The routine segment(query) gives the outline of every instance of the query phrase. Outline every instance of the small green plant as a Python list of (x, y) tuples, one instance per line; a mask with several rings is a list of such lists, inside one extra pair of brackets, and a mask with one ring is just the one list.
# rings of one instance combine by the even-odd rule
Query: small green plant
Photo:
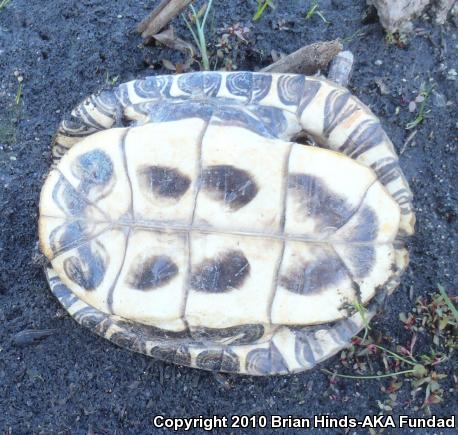
[(0, 11), (1, 11), (12, 1), (10, 0), (1, 0), (0, 5)]
[(457, 310), (452, 299), (457, 300), (458, 298), (453, 298), (448, 295), (445, 289), (441, 284), (437, 285), (439, 292), (433, 294), (430, 299), (423, 296), (417, 298), (415, 308), (409, 314), (401, 313), (399, 317), (404, 324), (404, 328), (415, 333), (428, 333), (432, 338), (433, 344), (442, 350), (451, 352), (458, 349), (458, 315)]
[(19, 73), (15, 73), (18, 83), (18, 88), (16, 94), (15, 101), (16, 105), (20, 105), (22, 96), (23, 86), (23, 76)]
[(258, 21), (262, 16), (265, 10), (269, 7), (273, 9), (274, 9), (274, 5), (273, 5), (271, 0), (257, 0), (257, 9), (252, 19), (254, 21)]
[(318, 0), (313, 0), (312, 4), (307, 13), (305, 17), (306, 20), (310, 19), (315, 15), (319, 16), (324, 23), (329, 24), (331, 23), (324, 17), (324, 16), (319, 7)]
[(189, 21), (183, 14), (183, 18), (199, 50), (201, 56), (202, 62), (202, 66), (201, 64), (203, 70), (210, 70), (210, 66), (205, 32), (205, 27), (209, 12), (212, 6), (213, 0), (209, 0), (209, 2), (205, 5), (197, 12), (192, 4), (190, 5), (191, 11), (190, 17)]
[(366, 35), (366, 33), (361, 29), (359, 29), (350, 35), (343, 38), (342, 41), (344, 43), (348, 43), (353, 41)]
[(402, 32), (388, 32), (386, 35), (386, 42), (390, 45), (395, 45), (399, 48), (403, 49), (406, 48), (409, 42), (407, 34)]
[[(364, 380), (392, 378), (389, 385), (382, 387), (382, 391), (387, 394), (387, 400), (377, 402), (382, 412), (391, 412), (396, 403), (397, 393), (405, 380), (412, 386), (411, 395), (414, 400), (419, 394), (423, 396), (419, 406), (414, 405), (414, 410), (423, 409), (427, 414), (431, 413), (430, 407), (444, 400), (444, 389), (439, 382), (446, 378), (446, 374), (438, 373), (437, 368), (441, 363), (452, 359), (457, 347), (458, 327), (458, 313), (455, 302), (458, 298), (449, 296), (443, 287), (438, 284), (438, 290), (429, 298), (422, 296), (417, 299), (415, 308), (407, 315), (401, 312), (400, 319), (404, 324), (405, 329), (412, 332), (412, 336), (409, 345), (397, 345), (395, 351), (381, 345), (382, 337), (378, 336), (377, 341), (369, 334), (368, 315), (364, 305), (357, 303), (351, 304), (353, 310), (361, 315), (365, 333), (362, 338), (358, 336), (353, 338), (351, 347), (341, 352), (341, 363), (346, 367), (358, 370), (358, 374), (343, 374), (323, 369), (322, 371), (331, 376), (330, 385), (332, 389), (336, 378), (342, 378), (358, 380)], [(422, 342), (429, 341), (430, 345), (428, 352), (420, 353), (414, 351), (418, 336), (422, 336)], [(373, 372), (366, 375), (367, 370)]]
[[(415, 104), (416, 102), (420, 103), (420, 107), (418, 111), (417, 115), (414, 120), (408, 123), (407, 124), (405, 128), (408, 130), (413, 129), (424, 121), (426, 112), (425, 113), (426, 107), (426, 105), (431, 93), (431, 90), (428, 90), (422, 89), (419, 94), (415, 100)], [(414, 109), (415, 111), (415, 106)]]
[(111, 77), (110, 76), (108, 71), (106, 71), (105, 76), (105, 84), (109, 86), (114, 86), (117, 82), (119, 79), (119, 75), (118, 75)]
[(370, 330), (371, 329), (366, 315), (367, 311), (366, 307), (361, 303), (356, 301), (353, 305), (354, 310), (359, 314), (362, 320), (364, 327), (364, 335), (362, 339), (364, 343)]

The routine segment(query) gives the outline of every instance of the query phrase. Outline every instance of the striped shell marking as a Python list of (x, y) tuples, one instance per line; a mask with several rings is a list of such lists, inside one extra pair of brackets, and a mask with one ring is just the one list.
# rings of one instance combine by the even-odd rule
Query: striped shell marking
[[(346, 90), (322, 78), (280, 74), (211, 72), (152, 77), (123, 84), (83, 101), (60, 126), (53, 148), (56, 167), (45, 182), (40, 199), (40, 247), (51, 263), (47, 271), (51, 289), (75, 320), (123, 347), (165, 360), (208, 370), (260, 375), (293, 373), (313, 367), (347, 345), (364, 325), (353, 307), (357, 302), (368, 306), (368, 319), (376, 313), (379, 305), (396, 287), (409, 259), (403, 238), (413, 233), (414, 218), (410, 192), (392, 144), (372, 112)], [(319, 147), (305, 146), (289, 141), (298, 134), (306, 133)]]

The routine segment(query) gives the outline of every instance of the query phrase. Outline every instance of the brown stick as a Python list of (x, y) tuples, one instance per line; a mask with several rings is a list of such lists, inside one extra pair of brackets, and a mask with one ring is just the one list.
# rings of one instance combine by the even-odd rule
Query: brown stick
[(322, 69), (326, 68), (329, 63), (342, 49), (342, 45), (339, 40), (320, 42), (305, 46), (261, 70), (261, 71), (266, 72), (292, 73), (307, 74), (313, 74)]
[(144, 39), (148, 39), (159, 32), (194, 0), (162, 0), (158, 7), (153, 10), (137, 27), (137, 31), (141, 34)]

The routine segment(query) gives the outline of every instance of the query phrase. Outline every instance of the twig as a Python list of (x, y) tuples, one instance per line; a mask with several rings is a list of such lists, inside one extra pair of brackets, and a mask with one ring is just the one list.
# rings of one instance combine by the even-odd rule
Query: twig
[(414, 130), (408, 137), (402, 147), (399, 153), (401, 155), (404, 153), (408, 145), (412, 142), (416, 135), (418, 131), (419, 130)]
[(272, 64), (262, 69), (261, 71), (266, 72), (294, 73), (309, 74), (314, 74), (320, 70), (325, 69), (329, 63), (342, 49), (342, 45), (339, 40), (320, 42), (305, 46)]
[(141, 34), (144, 39), (149, 39), (154, 35), (161, 31), (164, 27), (184, 10), (193, 0), (162, 0), (158, 7), (149, 14), (137, 27), (137, 31)]

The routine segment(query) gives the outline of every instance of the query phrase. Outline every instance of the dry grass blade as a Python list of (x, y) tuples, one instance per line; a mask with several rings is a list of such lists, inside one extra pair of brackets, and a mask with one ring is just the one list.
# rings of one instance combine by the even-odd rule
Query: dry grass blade
[(154, 35), (153, 38), (162, 44), (168, 47), (182, 52), (186, 54), (189, 58), (193, 58), (195, 56), (196, 52), (194, 45), (178, 37), (172, 27), (160, 33)]

